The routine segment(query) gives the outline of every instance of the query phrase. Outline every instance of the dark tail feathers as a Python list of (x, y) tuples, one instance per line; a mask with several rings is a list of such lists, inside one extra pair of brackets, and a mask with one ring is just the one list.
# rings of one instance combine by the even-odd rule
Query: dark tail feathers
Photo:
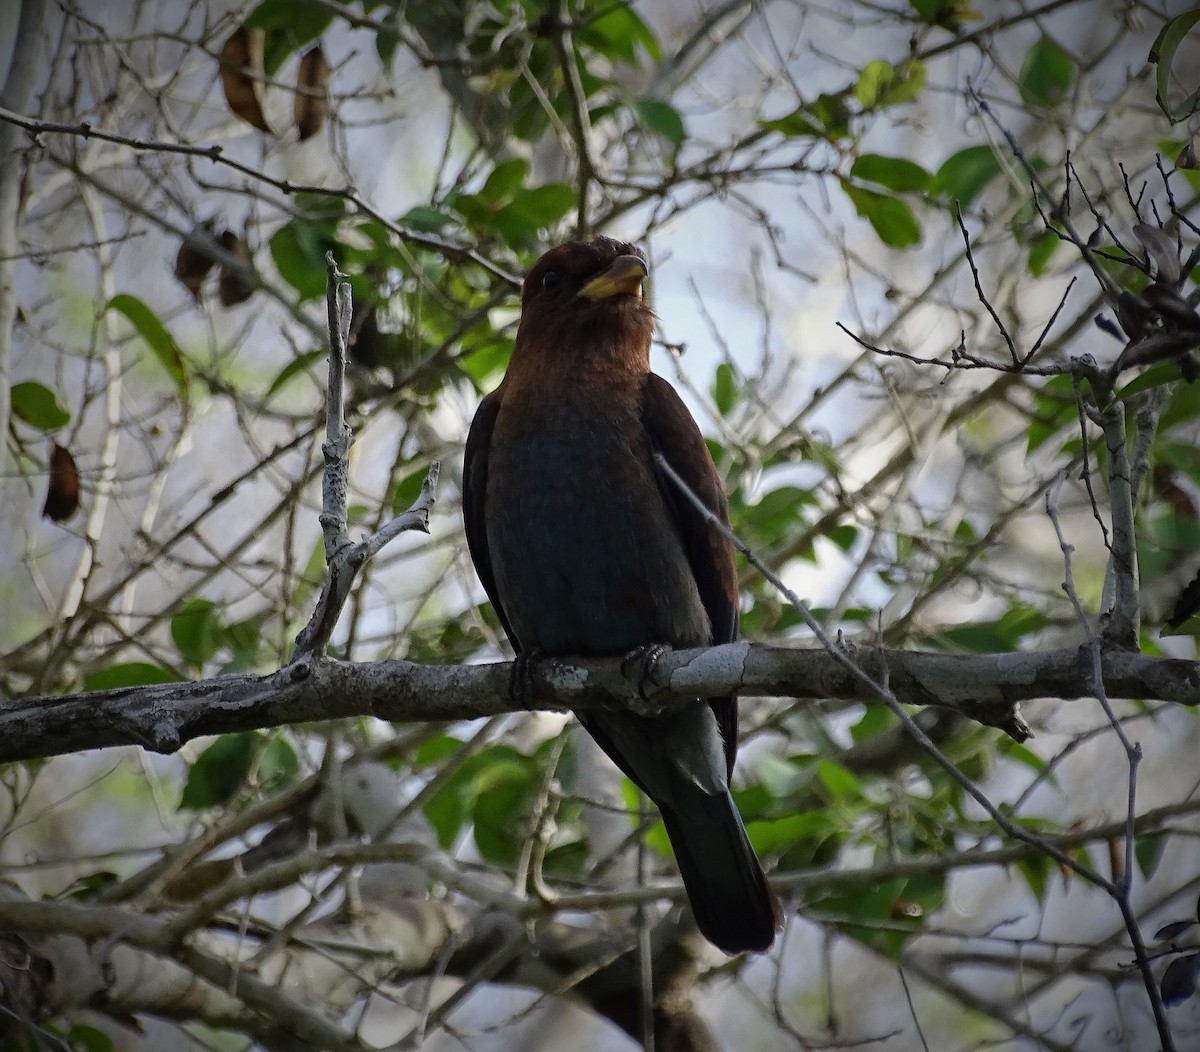
[(782, 926), (782, 911), (750, 843), (730, 793), (706, 798), (700, 807), (693, 800), (685, 816), (659, 805), (698, 927), (708, 940), (727, 953), (767, 950)]

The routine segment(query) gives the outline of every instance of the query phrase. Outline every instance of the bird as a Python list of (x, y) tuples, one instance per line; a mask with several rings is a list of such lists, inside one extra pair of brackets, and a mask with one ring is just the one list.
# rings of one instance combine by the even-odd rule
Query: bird
[[(738, 592), (732, 546), (665, 476), (654, 456), (660, 455), (716, 518), (727, 524), (727, 503), (717, 470), (699, 428), (672, 385), (649, 368), (655, 314), (641, 293), (649, 271), (644, 253), (631, 243), (602, 236), (553, 246), (537, 260), (522, 282), (520, 318), (509, 363), (499, 386), (481, 400), (470, 427), (464, 453), (463, 504), (466, 539), (479, 578), (519, 659), (558, 656), (624, 656), (733, 641), (737, 635)], [(738, 745), (736, 698), (723, 697), (672, 707), (655, 717), (618, 709), (580, 713), (579, 720), (608, 757), (659, 809), (700, 934), (726, 954), (767, 950), (782, 926), (782, 910), (751, 845), (729, 788)]]

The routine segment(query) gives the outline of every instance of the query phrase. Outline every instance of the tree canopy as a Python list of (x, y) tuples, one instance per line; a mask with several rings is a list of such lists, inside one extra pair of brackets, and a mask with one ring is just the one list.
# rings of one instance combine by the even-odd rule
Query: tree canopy
[[(1200, 682), (1200, 163), (1200, 12), (1159, 0), (810, 2), (238, 0), (23, 0), (0, 11), (0, 523), (0, 868), (0, 1049), (644, 1049), (1193, 1047), (1197, 1038)], [(646, 684), (618, 658), (540, 662), (522, 699), (510, 693), (511, 651), (466, 557), (460, 510), (462, 446), (474, 407), (501, 379), (513, 345), (521, 276), (547, 246), (602, 232), (642, 246), (658, 323), (652, 360), (697, 416), (724, 484), (739, 550), (740, 643), (664, 655)], [(735, 797), (788, 918), (770, 954), (727, 958), (698, 938), (658, 816), (579, 729), (570, 712), (617, 704), (653, 712), (735, 690), (743, 699)]]

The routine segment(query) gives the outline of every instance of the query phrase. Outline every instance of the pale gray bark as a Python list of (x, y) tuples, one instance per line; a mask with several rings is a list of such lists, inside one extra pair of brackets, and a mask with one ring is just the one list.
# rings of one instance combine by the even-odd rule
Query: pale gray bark
[[(168, 753), (199, 736), (314, 721), (371, 715), (387, 721), (451, 721), (521, 710), (509, 696), (510, 665), (432, 666), (399, 661), (348, 663), (324, 659), (299, 662), (269, 675), (227, 675), (206, 680), (24, 699), (0, 709), (0, 763), (118, 745), (136, 745)], [(628, 677), (619, 657), (579, 663), (562, 659), (540, 661), (532, 672), (528, 702), (538, 707), (582, 710), (609, 705), (653, 710), (669, 703), (730, 694), (869, 702), (876, 700), (867, 684), (848, 670), (845, 653), (868, 675), (886, 682), (901, 703), (952, 709), (1022, 740), (1030, 735), (1018, 703), (1041, 698), (1077, 699), (1093, 696), (1090, 653), (1074, 647), (1041, 652), (958, 655), (853, 647), (844, 653), (740, 643), (667, 653), (660, 659), (645, 690), (652, 702), (640, 697), (637, 669)], [(1200, 662), (1108, 650), (1101, 663), (1106, 696), (1200, 705)]]

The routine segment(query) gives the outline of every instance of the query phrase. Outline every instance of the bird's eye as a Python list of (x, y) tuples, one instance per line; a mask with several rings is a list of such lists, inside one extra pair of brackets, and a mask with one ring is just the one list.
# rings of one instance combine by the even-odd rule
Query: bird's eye
[(550, 270), (543, 276), (542, 283), (542, 288), (547, 291), (553, 292), (560, 288), (563, 282), (563, 278), (560, 272), (554, 270)]

